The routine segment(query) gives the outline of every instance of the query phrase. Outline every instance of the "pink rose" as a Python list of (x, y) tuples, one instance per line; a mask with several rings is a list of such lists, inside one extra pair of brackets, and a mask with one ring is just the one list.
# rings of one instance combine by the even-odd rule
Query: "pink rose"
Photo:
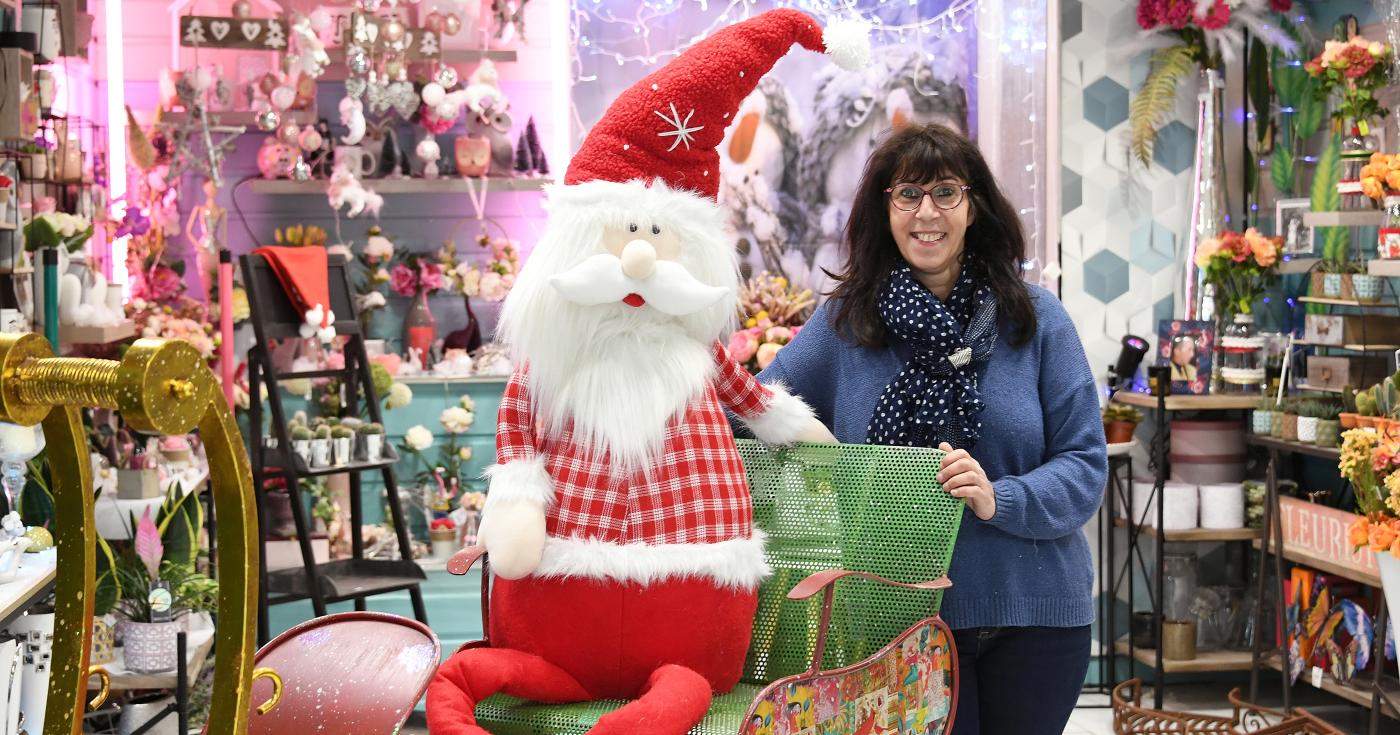
[(479, 284), (479, 294), (481, 298), (489, 302), (497, 302), (503, 300), (508, 290), (505, 285), (501, 275), (493, 271), (486, 271), (481, 276)]
[(147, 298), (157, 301), (163, 301), (176, 295), (182, 286), (182, 277), (172, 269), (163, 265), (157, 265), (149, 275), (147, 282)]
[(436, 263), (426, 262), (420, 263), (419, 274), (420, 286), (424, 289), (430, 291), (435, 291), (443, 288), (443, 271), (440, 265)]
[(758, 365), (760, 369), (766, 369), (772, 362), (783, 345), (768, 342), (758, 347), (756, 355)]
[(328, 354), (325, 361), (326, 365), (326, 369), (333, 370), (340, 370), (344, 369), (345, 361), (343, 352), (336, 351)]
[(785, 344), (790, 341), (792, 337), (792, 333), (787, 327), (779, 326), (775, 326), (768, 329), (765, 333), (764, 337), (766, 341), (782, 344)]
[(417, 277), (410, 268), (401, 263), (396, 265), (391, 269), (390, 278), (390, 288), (400, 296), (412, 297), (416, 294), (418, 283)]
[(396, 375), (402, 361), (400, 357), (396, 354), (381, 354), (369, 358), (370, 362), (379, 364), (385, 367), (385, 368), (391, 376)]
[(736, 361), (740, 363), (748, 362), (754, 355), (758, 347), (757, 340), (745, 330), (741, 330), (730, 335), (727, 349), (731, 357)]

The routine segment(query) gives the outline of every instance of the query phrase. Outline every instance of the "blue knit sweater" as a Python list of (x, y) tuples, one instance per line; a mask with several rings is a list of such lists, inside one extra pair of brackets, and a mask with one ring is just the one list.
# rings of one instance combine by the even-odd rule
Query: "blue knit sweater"
[[(997, 502), (995, 517), (985, 523), (966, 510), (948, 574), (954, 585), (943, 600), (942, 615), (952, 628), (1019, 626), (1073, 627), (1092, 623), (1092, 560), (1083, 528), (1100, 505), (1107, 474), (1107, 457), (1095, 383), (1074, 325), (1056, 297), (1043, 288), (1031, 287), (1038, 323), (1034, 339), (1017, 348), (1007, 344), (1008, 327), (1003, 324), (997, 344), (980, 374), (980, 392), (986, 404), (981, 437), (972, 453), (994, 484)], [(761, 382), (780, 381), (810, 404), (842, 443), (864, 443), (874, 406), (889, 382), (901, 370), (911, 351), (898, 341), (883, 349), (866, 349), (840, 337), (829, 322), (834, 311), (829, 302), (820, 307), (799, 334), (758, 377)]]

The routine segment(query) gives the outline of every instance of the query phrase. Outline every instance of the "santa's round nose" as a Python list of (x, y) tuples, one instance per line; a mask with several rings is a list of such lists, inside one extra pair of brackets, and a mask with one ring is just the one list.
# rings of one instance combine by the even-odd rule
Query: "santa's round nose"
[(655, 270), (656, 258), (656, 250), (650, 242), (641, 239), (631, 241), (624, 247), (620, 256), (621, 264), (624, 274), (633, 279), (642, 280), (650, 277)]

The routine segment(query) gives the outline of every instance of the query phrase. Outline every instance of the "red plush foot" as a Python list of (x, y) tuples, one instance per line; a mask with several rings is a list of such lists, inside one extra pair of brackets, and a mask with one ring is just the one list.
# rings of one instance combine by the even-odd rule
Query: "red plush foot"
[(593, 698), (570, 675), (542, 658), (515, 650), (484, 647), (461, 650), (439, 668), (427, 690), (427, 718), (430, 732), (434, 735), (490, 735), (478, 725), (475, 716), (475, 705), (492, 694), (500, 693), (540, 702), (555, 703), (581, 701)]
[(641, 697), (600, 718), (597, 724), (587, 732), (591, 735), (635, 735), (639, 733), (650, 735), (684, 735), (703, 719), (711, 703), (711, 686), (705, 678), (691, 669), (677, 665), (666, 665), (657, 669), (649, 678)]

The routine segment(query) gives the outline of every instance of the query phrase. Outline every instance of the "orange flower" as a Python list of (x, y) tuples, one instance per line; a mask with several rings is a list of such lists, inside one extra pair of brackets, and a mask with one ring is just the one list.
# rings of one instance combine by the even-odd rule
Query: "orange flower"
[(1348, 541), (1351, 546), (1358, 549), (1367, 545), (1369, 541), (1369, 536), (1372, 525), (1369, 519), (1364, 516), (1359, 516), (1348, 529)]
[(1373, 551), (1383, 551), (1388, 550), (1397, 539), (1396, 529), (1388, 522), (1371, 525), (1368, 535), (1368, 539), (1370, 547)]
[(1363, 194), (1370, 198), (1378, 200), (1384, 198), (1384, 190), (1378, 179), (1371, 178), (1361, 180), (1361, 186)]
[(1400, 169), (1388, 171), (1385, 177), (1385, 182), (1387, 187), (1392, 190), (1400, 190)]
[(1198, 245), (1194, 258), (1196, 265), (1201, 268), (1208, 267), (1210, 260), (1221, 248), (1221, 241), (1216, 238), (1208, 238), (1201, 241)]
[(1387, 155), (1385, 159), (1385, 165), (1388, 169), (1393, 170), (1400, 169), (1400, 155)]
[(1372, 154), (1368, 160), (1368, 164), (1375, 164), (1379, 163), (1384, 164), (1388, 156), (1380, 151), (1377, 151)]

